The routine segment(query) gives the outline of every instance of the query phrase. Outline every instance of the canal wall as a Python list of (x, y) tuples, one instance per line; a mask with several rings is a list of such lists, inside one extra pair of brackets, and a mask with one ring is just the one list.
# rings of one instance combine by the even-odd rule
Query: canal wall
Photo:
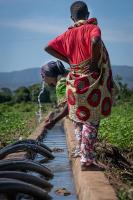
[(80, 162), (80, 158), (73, 158), (71, 155), (76, 143), (74, 133), (74, 128), (72, 123), (69, 119), (65, 119), (64, 122), (64, 126), (66, 134), (69, 157), (69, 158), (71, 162), (74, 179), (76, 190), (77, 195), (79, 200), (117, 200), (116, 194), (115, 194), (114, 190), (105, 176), (104, 172), (102, 171), (81, 171)]

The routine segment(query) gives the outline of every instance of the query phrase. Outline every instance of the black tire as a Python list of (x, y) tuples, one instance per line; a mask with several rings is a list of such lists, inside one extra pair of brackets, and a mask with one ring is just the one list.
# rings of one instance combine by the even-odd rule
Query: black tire
[(26, 143), (31, 144), (36, 144), (44, 148), (45, 149), (46, 149), (50, 152), (52, 152), (52, 150), (46, 145), (39, 141), (31, 139), (25, 139), (23, 140), (19, 140), (13, 143), (6, 146), (7, 147), (14, 145)]
[(13, 179), (4, 178), (2, 179), (1, 177), (0, 182), (0, 193), (7, 193), (7, 191), (12, 194), (15, 193), (22, 193), (27, 194), (33, 197), (34, 197), (39, 200), (50, 200), (51, 198), (46, 191), (36, 186), (20, 181), (17, 180), (17, 181)]
[(20, 144), (14, 145), (7, 147), (4, 148), (0, 150), (0, 159), (2, 159), (6, 156), (12, 153), (14, 153), (18, 151), (27, 151), (31, 150), (44, 156), (44, 157), (48, 157), (49, 159), (53, 159), (54, 157), (52, 154), (52, 153), (40, 146), (35, 144), (29, 144), (23, 143), (25, 144)]
[(48, 162), (48, 159), (46, 158), (44, 158), (40, 160), (37, 160), (38, 163), (43, 164)]
[(38, 177), (33, 175), (22, 172), (16, 171), (0, 171), (0, 179), (3, 178), (9, 178), (18, 180), (29, 183), (30, 184), (32, 184), (36, 186), (40, 187), (44, 189), (45, 188), (51, 188), (52, 186), (49, 182), (44, 179)]
[(31, 171), (36, 172), (42, 175), (47, 178), (51, 178), (53, 177), (53, 173), (46, 167), (40, 164), (33, 161), (27, 160), (4, 160), (0, 161), (0, 171), (10, 170), (13, 171), (19, 170), (20, 171), (22, 170), (27, 171)]

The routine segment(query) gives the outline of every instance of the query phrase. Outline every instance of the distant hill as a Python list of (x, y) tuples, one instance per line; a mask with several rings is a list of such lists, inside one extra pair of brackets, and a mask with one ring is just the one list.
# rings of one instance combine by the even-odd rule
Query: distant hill
[(127, 83), (129, 88), (132, 89), (133, 89), (133, 67), (129, 66), (126, 66), (122, 65), (124, 66), (119, 65), (121, 66), (114, 65), (113, 67), (112, 65), (113, 74), (114, 76), (119, 75), (121, 78), (122, 76), (123, 82), (123, 83)]
[[(41, 82), (40, 69), (41, 68), (30, 68), (32, 69), (27, 69), (19, 71), (7, 72), (0, 72), (0, 88), (5, 87), (7, 87), (13, 90), (14, 90), (21, 86), (27, 86), (32, 85), (36, 83), (40, 83)], [(128, 84), (129, 89), (130, 88), (133, 88), (133, 67), (129, 66), (117, 66), (113, 65), (112, 68), (114, 76), (118, 75), (117, 74), (123, 78), (123, 82)]]
[(0, 72), (0, 88), (5, 87), (7, 87), (13, 90), (14, 90), (21, 86), (27, 86), (32, 85), (36, 83), (40, 83), (41, 82), (40, 69), (41, 68), (30, 68), (32, 69), (27, 69), (19, 71), (7, 72)]

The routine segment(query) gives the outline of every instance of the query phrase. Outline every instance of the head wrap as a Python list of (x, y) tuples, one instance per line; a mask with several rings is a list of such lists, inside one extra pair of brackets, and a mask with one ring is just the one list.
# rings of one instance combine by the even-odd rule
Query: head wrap
[(56, 78), (57, 77), (60, 75), (62, 75), (66, 73), (65, 67), (64, 66), (61, 61), (57, 60), (55, 63), (55, 61), (51, 61), (41, 67), (41, 74), (43, 77), (47, 76)]

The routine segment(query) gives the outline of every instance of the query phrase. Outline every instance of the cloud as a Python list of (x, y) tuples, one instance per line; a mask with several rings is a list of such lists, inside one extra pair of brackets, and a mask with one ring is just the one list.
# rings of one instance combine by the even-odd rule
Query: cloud
[(103, 29), (102, 31), (103, 35), (103, 39), (110, 42), (126, 43), (133, 43), (133, 30), (129, 31), (130, 30), (116, 30), (118, 29), (111, 30), (110, 28), (108, 29)]
[(53, 20), (52, 19), (48, 20), (46, 18), (44, 19), (40, 18), (42, 19), (28, 19), (16, 20), (0, 21), (0, 27), (15, 28), (20, 30), (33, 32), (37, 33), (46, 34), (59, 34), (65, 31), (67, 27), (67, 26), (63, 25), (66, 23), (64, 21), (59, 19)]
[[(36, 18), (30, 19), (13, 19), (6, 21), (0, 21), (0, 27), (13, 28), (17, 29), (18, 30), (26, 31), (43, 34), (58, 35), (62, 33), (66, 30), (67, 30), (67, 27), (71, 25), (71, 21), (66, 19), (54, 18), (47, 18), (49, 19), (43, 18)], [(112, 25), (113, 26), (108, 27), (107, 23), (105, 23), (102, 29), (103, 40), (110, 42), (125, 43), (133, 43), (133, 28), (125, 28), (124, 30), (124, 26), (119, 28), (119, 29), (116, 27)]]
[[(110, 42), (125, 43), (133, 43), (133, 25), (130, 23), (124, 23), (124, 21), (119, 17), (116, 18), (116, 19), (112, 17), (113, 18), (103, 18), (103, 17), (99, 20), (100, 22), (100, 26), (102, 30), (103, 39)], [(125, 19), (129, 21), (129, 22), (133, 20), (133, 17), (130, 17)]]

